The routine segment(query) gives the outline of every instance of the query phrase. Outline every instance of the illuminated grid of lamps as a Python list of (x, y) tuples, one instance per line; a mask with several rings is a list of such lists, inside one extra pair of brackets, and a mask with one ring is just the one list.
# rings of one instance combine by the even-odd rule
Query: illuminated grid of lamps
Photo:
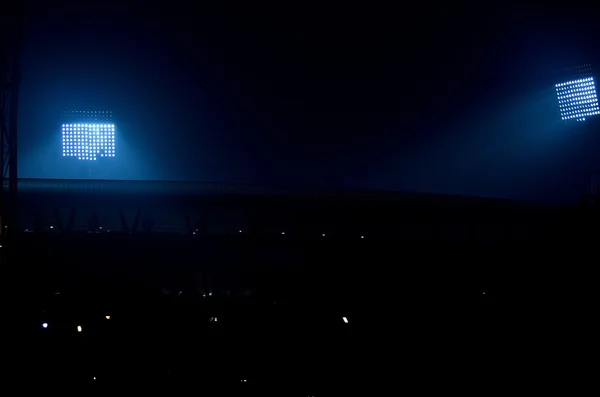
[(77, 123), (75, 124), (62, 124), (62, 155), (65, 157), (75, 157), (81, 160), (97, 160), (98, 157), (115, 157), (115, 125), (111, 123)]
[(586, 117), (600, 114), (600, 109), (593, 76), (560, 83), (555, 85), (558, 99), (561, 116), (563, 120), (575, 119), (579, 121), (584, 121)]

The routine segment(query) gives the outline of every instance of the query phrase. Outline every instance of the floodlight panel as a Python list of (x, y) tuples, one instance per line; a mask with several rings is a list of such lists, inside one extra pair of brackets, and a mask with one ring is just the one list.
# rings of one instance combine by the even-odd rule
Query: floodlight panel
[(587, 77), (560, 83), (555, 85), (561, 117), (564, 120), (575, 119), (581, 121), (587, 117), (600, 114), (600, 108), (596, 91), (594, 77)]
[(66, 123), (61, 125), (62, 141), (62, 155), (65, 157), (74, 157), (80, 160), (97, 160), (98, 157), (115, 157), (115, 125), (111, 123)]

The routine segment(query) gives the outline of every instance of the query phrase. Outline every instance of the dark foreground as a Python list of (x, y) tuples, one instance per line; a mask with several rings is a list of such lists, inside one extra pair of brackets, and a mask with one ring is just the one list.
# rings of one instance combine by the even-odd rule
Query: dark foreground
[(513, 245), (447, 244), (440, 241), (379, 241), (336, 239), (296, 239), (289, 237), (209, 236), (189, 238), (162, 236), (57, 235), (33, 233), (21, 236), (19, 254), (13, 260), (16, 283), (7, 286), (5, 329), (5, 375), (24, 392), (126, 392), (191, 393), (199, 395), (263, 395), (294, 396), (402, 393), (473, 393), (560, 390), (571, 393), (591, 374), (585, 358), (592, 353), (588, 338), (594, 334), (595, 311), (594, 250), (588, 241), (533, 241)]

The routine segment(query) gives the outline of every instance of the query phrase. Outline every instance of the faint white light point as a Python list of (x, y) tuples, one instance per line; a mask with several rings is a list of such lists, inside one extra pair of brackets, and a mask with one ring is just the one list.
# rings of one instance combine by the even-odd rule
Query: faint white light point
[(485, 293), (487, 292), (483, 292), (483, 295), (487, 294)]
[(362, 237), (361, 235), (361, 239), (364, 239), (364, 234)]
[(242, 230), (239, 230), (239, 233), (242, 233)]
[(77, 332), (81, 333), (82, 331), (82, 326), (78, 325), (77, 328)]
[(246, 380), (241, 380), (242, 383), (246, 383), (248, 381)]
[(285, 235), (285, 232), (281, 232), (282, 235)]
[(321, 235), (324, 237), (327, 235), (324, 233)]
[(111, 316), (109, 315), (107, 315), (105, 316), (106, 320), (110, 320)]
[(48, 323), (42, 323), (42, 328), (46, 329), (47, 327), (48, 329)]
[(93, 379), (94, 380), (98, 379), (94, 376)]
[(349, 322), (347, 318), (348, 317), (342, 317), (342, 318), (345, 324), (346, 323), (347, 324)]

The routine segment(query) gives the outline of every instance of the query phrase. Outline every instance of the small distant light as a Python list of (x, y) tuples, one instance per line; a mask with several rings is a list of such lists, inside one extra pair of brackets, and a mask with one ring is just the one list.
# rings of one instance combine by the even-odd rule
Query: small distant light
[(94, 377), (93, 376), (93, 380), (96, 380), (98, 378)]
[(111, 316), (110, 315), (106, 315), (108, 316), (105, 316), (106, 320), (110, 320)]
[(483, 295), (487, 294), (485, 293), (487, 292), (483, 292)]
[(327, 235), (324, 233), (321, 235), (324, 237)]
[(246, 383), (248, 381), (246, 380), (241, 380), (242, 383)]
[(80, 332), (78, 333), (82, 332), (82, 326), (77, 326), (77, 332)]
[(348, 321), (347, 317), (343, 317), (342, 320), (343, 318), (344, 323), (346, 323), (347, 325)]
[(280, 233), (283, 235), (285, 235), (285, 232)]
[(53, 229), (55, 227), (51, 226), (50, 225), (50, 229)]
[(361, 239), (364, 239), (364, 236), (361, 236)]
[(242, 230), (239, 230), (239, 233), (242, 233)]
[(42, 323), (42, 328), (46, 329), (47, 327), (48, 329), (48, 323)]

